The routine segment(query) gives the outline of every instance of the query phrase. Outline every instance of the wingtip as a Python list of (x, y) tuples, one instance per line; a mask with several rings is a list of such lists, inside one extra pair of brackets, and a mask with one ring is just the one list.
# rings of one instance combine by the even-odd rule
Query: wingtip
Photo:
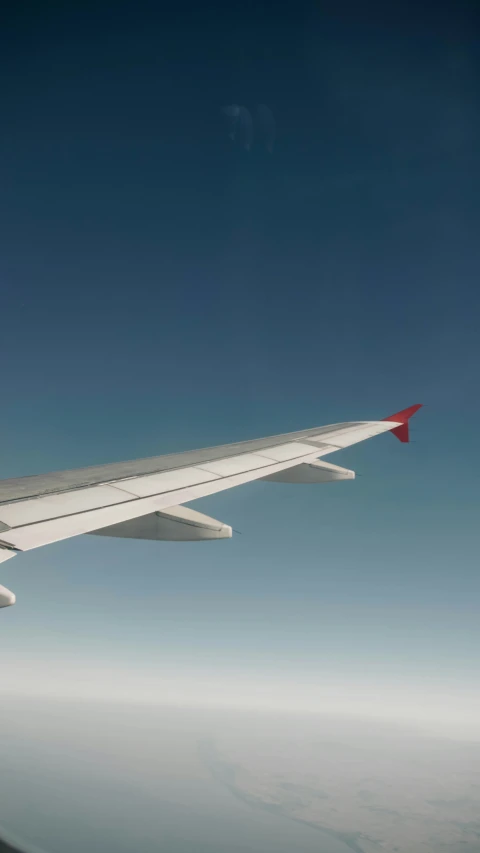
[(407, 422), (422, 406), (424, 404), (416, 404), (387, 417), (382, 420), (387, 421), (392, 421), (403, 424)]
[(391, 429), (392, 434), (396, 436), (402, 443), (409, 443), (409, 419), (421, 408), (423, 404), (416, 404), (383, 419), (385, 421), (390, 421), (399, 424), (399, 425)]

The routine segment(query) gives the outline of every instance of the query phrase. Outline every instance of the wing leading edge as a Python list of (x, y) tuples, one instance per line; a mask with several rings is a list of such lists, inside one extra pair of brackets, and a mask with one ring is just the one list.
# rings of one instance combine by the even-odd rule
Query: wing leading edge
[(19, 552), (82, 534), (96, 532), (101, 535), (139, 538), (188, 540), (193, 539), (229, 538), (231, 528), (179, 505), (258, 479), (291, 482), (326, 482), (353, 478), (354, 473), (330, 464), (317, 462), (319, 458), (390, 430), (402, 441), (408, 441), (408, 420), (420, 406), (414, 406), (382, 421), (360, 421), (343, 423), (202, 450), (31, 477), (0, 481), (0, 563)]

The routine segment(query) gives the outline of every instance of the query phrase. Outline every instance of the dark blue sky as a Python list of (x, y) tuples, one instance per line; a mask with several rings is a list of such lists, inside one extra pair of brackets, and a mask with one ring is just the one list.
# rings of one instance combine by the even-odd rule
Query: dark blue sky
[[(331, 459), (364, 473), (357, 482), (312, 491), (259, 485), (202, 502), (205, 509), (246, 532), (234, 542), (190, 549), (86, 540), (61, 544), (7, 564), (1, 577), (19, 593), (15, 641), (48, 649), (60, 635), (74, 654), (88, 624), (91, 641), (85, 656), (105, 639), (115, 648), (124, 623), (118, 614), (133, 570), (141, 592), (133, 611), (140, 637), (132, 659), (144, 649), (144, 595), (186, 604), (166, 646), (193, 648), (192, 618), (205, 618), (204, 654), (247, 658), (250, 643), (271, 662), (280, 647), (304, 662), (319, 647), (337, 648), (339, 665), (383, 647), (387, 663), (450, 665), (467, 660), (473, 637), (458, 628), (474, 622), (472, 596), (478, 595), (477, 546), (479, 241), (479, 29), (472, 3), (361, 4), (269, 3), (180, 4), (167, 12), (159, 3), (22, 4), (10, 10), (2, 28), (2, 130), (0, 136), (0, 251), (2, 404), (0, 476), (6, 477), (204, 446), (348, 419), (379, 418), (417, 401), (427, 404), (416, 419), (410, 448), (384, 437)], [(277, 140), (271, 156), (257, 140), (249, 153), (231, 142), (221, 109), (229, 103), (270, 105), (277, 123)], [(249, 608), (269, 598), (272, 634), (243, 634)], [(34, 609), (45, 583), (52, 591), (47, 610), (50, 628)], [(284, 602), (306, 600), (294, 621), (285, 628)], [(81, 612), (89, 593), (99, 589), (103, 607)], [(369, 629), (359, 630), (350, 610), (362, 608)], [(327, 608), (331, 618), (319, 627), (314, 607)], [(154, 622), (150, 628), (158, 639), (168, 629)], [(378, 631), (368, 614), (382, 613)], [(444, 634), (449, 617), (457, 627)]]

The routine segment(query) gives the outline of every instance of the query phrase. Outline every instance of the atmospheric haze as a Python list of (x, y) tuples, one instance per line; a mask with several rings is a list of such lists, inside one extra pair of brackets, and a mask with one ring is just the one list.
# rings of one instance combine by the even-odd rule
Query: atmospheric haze
[(103, 702), (9, 697), (1, 705), (0, 788), (3, 824), (9, 835), (21, 838), (28, 850), (32, 845), (56, 853), (82, 853), (86, 849), (130, 853), (133, 848), (141, 853), (182, 853), (256, 850), (260, 853), (334, 853), (392, 851), (399, 853), (479, 852), (480, 745), (427, 735), (414, 727), (338, 715), (204, 708), (167, 708), (148, 703)]
[(480, 741), (480, 689), (471, 688), (452, 679), (399, 678), (385, 677), (374, 679), (363, 674), (336, 677), (327, 671), (284, 675), (274, 663), (268, 671), (261, 672), (229, 667), (217, 669), (203, 665), (189, 666), (167, 660), (146, 665), (139, 662), (135, 669), (109, 664), (71, 662), (54, 664), (37, 659), (18, 658), (14, 662), (2, 664), (2, 695), (6, 697), (21, 697), (34, 701), (43, 699), (100, 702), (134, 703), (142, 706), (177, 707), (195, 709), (220, 709), (320, 715), (334, 715), (343, 719), (361, 719), (397, 725), (413, 725), (421, 731), (455, 738)]

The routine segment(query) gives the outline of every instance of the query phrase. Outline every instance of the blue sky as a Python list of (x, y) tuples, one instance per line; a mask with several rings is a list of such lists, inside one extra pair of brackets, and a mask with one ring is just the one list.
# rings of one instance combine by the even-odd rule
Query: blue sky
[[(478, 689), (478, 567), (478, 272), (478, 61), (466, 2), (431, 17), (421, 3), (411, 11), (333, 16), (304, 3), (272, 13), (242, 4), (235, 19), (229, 3), (166, 18), (150, 4), (103, 4), (9, 17), (1, 62), (8, 81), (3, 96), (0, 153), (0, 252), (2, 400), (0, 477), (8, 477), (195, 448), (349, 419), (381, 418), (416, 401), (426, 404), (414, 420), (412, 444), (406, 448), (387, 435), (330, 458), (361, 473), (355, 482), (315, 488), (256, 484), (196, 504), (242, 532), (231, 541), (193, 546), (106, 541), (86, 537), (33, 552), (2, 566), (2, 582), (17, 592), (18, 605), (2, 615), (2, 641), (11, 661), (40, 660), (45, 667), (105, 665), (135, 672), (140, 662), (200, 672), (204, 669), (302, 678), (314, 684), (331, 677), (411, 684), (417, 679)], [(271, 156), (256, 141), (250, 153), (231, 143), (220, 110), (227, 103), (269, 104), (277, 121), (277, 141)]]

